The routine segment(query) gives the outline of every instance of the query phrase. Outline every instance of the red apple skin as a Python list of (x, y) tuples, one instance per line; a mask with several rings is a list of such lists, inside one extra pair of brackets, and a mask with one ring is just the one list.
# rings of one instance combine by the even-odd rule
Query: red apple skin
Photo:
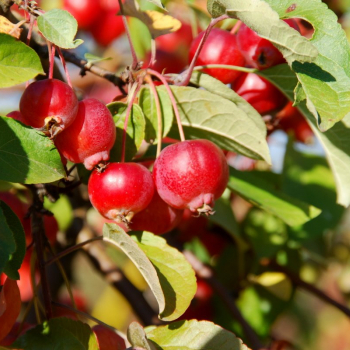
[(288, 133), (292, 132), (296, 140), (303, 143), (311, 143), (313, 139), (314, 135), (312, 130), (307, 122), (303, 116), (298, 109), (292, 106), (292, 102), (288, 102), (288, 103), (283, 110), (279, 112), (276, 116), (279, 121), (279, 125), (281, 129)]
[(100, 1), (96, 0), (64, 0), (63, 5), (64, 10), (70, 12), (75, 18), (77, 20), (79, 29), (88, 29), (98, 17), (102, 10), (100, 3)]
[(92, 329), (97, 339), (99, 346), (99, 350), (125, 350), (126, 347), (124, 339), (110, 329), (101, 325), (97, 325), (92, 328)]
[(253, 73), (245, 73), (239, 77), (232, 85), (233, 90), (242, 97), (248, 102), (262, 115), (273, 113), (283, 108), (287, 104), (287, 99), (280, 90), (277, 89), (273, 84)]
[(19, 111), (13, 111), (9, 113), (6, 116), (21, 122), (22, 123), (28, 126), (30, 126), (28, 121), (24, 118), (23, 114)]
[[(277, 48), (269, 41), (260, 37), (257, 33), (244, 24), (242, 24), (237, 34), (237, 40), (238, 46), (242, 53), (245, 58), (247, 65), (259, 69), (265, 69), (276, 65), (281, 64), (286, 62), (283, 56)], [(291, 19), (288, 19), (284, 21), (291, 27), (296, 30), (300, 32), (299, 26), (295, 20)]]
[[(236, 36), (227, 31), (217, 28), (213, 28), (210, 33), (200, 53), (195, 66), (203, 65), (216, 64), (228, 65), (243, 66), (245, 65), (245, 59), (238, 47)], [(216, 69), (215, 68), (202, 70), (206, 73), (226, 84), (230, 83), (238, 78), (243, 73), (239, 71), (223, 69)], [(202, 31), (193, 41), (190, 48), (189, 61), (191, 62), (194, 56), (204, 34)]]
[[(186, 66), (187, 62), (185, 58), (177, 53), (173, 52), (165, 51), (157, 48), (156, 53), (156, 61), (148, 67), (160, 73), (172, 73), (176, 74), (182, 72)], [(149, 61), (151, 57), (150, 53), (148, 53), (145, 59), (144, 63), (143, 68), (147, 68), (149, 64)]]

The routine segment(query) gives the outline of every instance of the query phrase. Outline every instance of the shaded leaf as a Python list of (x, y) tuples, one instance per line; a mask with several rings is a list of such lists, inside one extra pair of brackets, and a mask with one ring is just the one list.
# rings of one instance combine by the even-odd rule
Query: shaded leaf
[(72, 350), (98, 350), (99, 348), (96, 337), (88, 325), (80, 321), (76, 321), (72, 319), (61, 317), (63, 318), (55, 318), (45, 322), (28, 331), (17, 339), (11, 346), (15, 348), (23, 348), (27, 350), (55, 350), (59, 349)]
[[(127, 131), (125, 150), (125, 160), (130, 161), (138, 151), (145, 137), (145, 118), (143, 113), (141, 107), (134, 103), (129, 117)], [(116, 140), (114, 145), (110, 152), (110, 161), (114, 162), (118, 162), (121, 160), (121, 156), (124, 128), (125, 118), (125, 114), (127, 107), (127, 103), (118, 102), (114, 102), (107, 105), (107, 107), (110, 111), (113, 117), (114, 122), (116, 127)]]
[(321, 213), (321, 210), (304, 202), (300, 201), (277, 190), (270, 184), (268, 182), (249, 172), (240, 172), (230, 167), (230, 177), (228, 185), (229, 189), (235, 192), (256, 206), (278, 217), (291, 226), (301, 225), (317, 216)]
[(111, 57), (102, 57), (96, 56), (92, 54), (88, 53), (86, 53), (85, 52), (84, 57), (87, 61), (87, 66), (89, 66), (89, 67), (93, 64), (103, 61), (110, 60), (113, 58)]
[(248, 350), (248, 347), (232, 333), (211, 322), (205, 321), (189, 320), (191, 321), (180, 321), (164, 326), (146, 328), (145, 330), (148, 338), (150, 340), (155, 344), (156, 349), (169, 350), (195, 350), (202, 349), (239, 350)]
[[(8, 234), (8, 229), (10, 229), (12, 237), (15, 242), (15, 249), (9, 254), (10, 250), (7, 250), (7, 254), (2, 255), (5, 257), (9, 257), (9, 259), (5, 265), (0, 264), (0, 274), (3, 266), (3, 271), (6, 275), (12, 279), (16, 280), (20, 278), (18, 271), (20, 268), (26, 252), (26, 243), (24, 230), (20, 220), (17, 216), (11, 209), (8, 205), (1, 201), (0, 202), (0, 207), (5, 218), (6, 224), (3, 222), (5, 226), (0, 225), (1, 229), (5, 228), (3, 233)], [(3, 240), (0, 238), (1, 245), (3, 244)], [(4, 241), (5, 247), (8, 246)], [(8, 239), (4, 240), (8, 242)]]
[(44, 74), (40, 59), (36, 52), (28, 46), (9, 35), (0, 33), (0, 88), (10, 87), (24, 82), (35, 77), (39, 74)]
[(191, 266), (182, 254), (176, 249), (168, 245), (162, 237), (143, 231), (145, 232), (132, 232), (131, 237), (135, 239), (137, 243), (147, 256), (155, 267), (158, 275), (159, 280), (165, 296), (166, 303), (164, 311), (160, 315), (162, 320), (167, 321), (171, 321), (176, 319), (182, 315), (188, 308), (195, 294), (197, 288), (195, 274)]
[(74, 39), (77, 32), (78, 26), (76, 19), (67, 11), (60, 9), (53, 9), (39, 16), (37, 20), (38, 27), (40, 31), (46, 39), (61, 48), (68, 49), (72, 49), (77, 47), (83, 43), (83, 40), (79, 39)]
[[(155, 100), (150, 89), (145, 88), (140, 91), (139, 98), (139, 104), (144, 114), (146, 120), (145, 139), (148, 142), (156, 144), (158, 141), (157, 135), (158, 133), (158, 121)], [(171, 128), (173, 123), (174, 115), (172, 105), (168, 95), (166, 91), (157, 89), (159, 99), (161, 108), (162, 116), (162, 124), (163, 138), (167, 135)]]
[[(262, 132), (256, 125), (245, 113), (241, 113), (240, 109), (232, 102), (222, 97), (201, 89), (187, 87), (171, 86), (172, 90), (176, 99), (185, 135), (187, 139), (207, 139), (217, 144), (220, 148), (236, 152), (251, 158), (264, 160), (269, 163), (271, 162), (268, 146), (265, 138)], [(169, 134), (169, 137), (178, 138), (177, 125), (174, 125)], [(160, 87), (159, 90), (164, 90), (164, 87)]]
[[(308, 108), (313, 114), (318, 123), (320, 129), (323, 131), (327, 130), (344, 117), (349, 115), (350, 105), (350, 47), (345, 33), (338, 21), (337, 16), (328, 8), (326, 4), (318, 0), (298, 0), (297, 2), (290, 0), (266, 0), (275, 11), (277, 11), (281, 18), (287, 18), (297, 17), (302, 18), (311, 23), (315, 30), (310, 42), (317, 49), (319, 53), (316, 59), (312, 64), (296, 62), (292, 65), (292, 69), (296, 72), (306, 98)], [(293, 3), (297, 3), (293, 11), (285, 12)]]
[(14, 119), (6, 117), (0, 117), (0, 180), (30, 184), (35, 183), (49, 183), (60, 179), (65, 176), (65, 171), (62, 164), (60, 156), (53, 143), (50, 139), (40, 132), (24, 125)]
[[(307, 119), (314, 133), (321, 143), (325, 151), (327, 159), (334, 176), (337, 190), (337, 203), (347, 207), (350, 203), (350, 184), (348, 175), (350, 172), (350, 145), (348, 141), (350, 140), (350, 116), (345, 117), (342, 121), (338, 122), (333, 128), (324, 133), (320, 132), (316, 125), (315, 119), (306, 106), (305, 101), (296, 106)], [(289, 99), (293, 100), (293, 90), (297, 83), (297, 79), (294, 73), (289, 69), (287, 65), (282, 65), (258, 72), (260, 75), (274, 83), (277, 86), (287, 95)], [(331, 111), (333, 109), (329, 107)]]

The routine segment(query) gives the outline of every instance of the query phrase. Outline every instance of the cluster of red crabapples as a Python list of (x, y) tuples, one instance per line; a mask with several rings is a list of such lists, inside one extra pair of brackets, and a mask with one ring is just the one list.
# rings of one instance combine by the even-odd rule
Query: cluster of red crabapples
[(153, 174), (144, 166), (138, 163), (110, 163), (104, 168), (94, 170), (89, 179), (88, 190), (91, 203), (105, 218), (114, 220), (118, 223), (124, 223), (133, 230), (145, 230), (160, 234), (170, 231), (180, 222), (184, 209), (189, 209), (196, 215), (213, 213), (212, 208), (215, 200), (221, 196), (227, 186), (228, 178), (228, 165), (224, 154), (220, 148), (208, 140), (191, 140), (172, 144), (164, 149), (154, 163)]
[[(253, 73), (246, 73), (236, 70), (230, 70), (219, 68), (210, 68), (202, 70), (225, 84), (231, 84), (232, 89), (251, 104), (261, 115), (272, 115), (275, 119), (273, 125), (267, 125), (273, 130), (276, 126), (287, 132), (293, 132), (296, 139), (302, 142), (309, 142), (313, 135), (312, 131), (300, 112), (289, 103), (281, 91), (277, 89), (274, 85), (258, 75)], [(205, 42), (203, 47), (197, 60), (195, 65), (208, 65), (212, 64), (229, 65), (254, 68), (260, 70), (269, 68), (286, 62), (278, 49), (269, 41), (258, 36), (259, 35), (244, 24), (241, 24), (236, 34), (230, 32), (219, 28), (213, 28)], [(189, 59), (192, 60), (196, 52), (204, 33), (203, 31), (193, 40), (189, 50)], [(294, 19), (284, 20), (289, 26), (305, 35), (311, 35), (306, 32), (302, 22), (297, 23)]]

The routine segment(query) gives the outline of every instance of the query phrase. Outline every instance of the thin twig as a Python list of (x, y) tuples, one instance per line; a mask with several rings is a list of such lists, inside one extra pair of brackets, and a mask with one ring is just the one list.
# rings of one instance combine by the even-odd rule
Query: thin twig
[(100, 240), (104, 239), (103, 238), (102, 236), (98, 236), (85, 241), (75, 245), (59, 253), (54, 256), (49, 260), (45, 262), (45, 265), (48, 266), (65, 256), (83, 247), (87, 244)]
[(273, 270), (284, 273), (292, 282), (296, 286), (306, 290), (313, 294), (325, 302), (330, 304), (335, 307), (342, 312), (348, 317), (350, 317), (350, 309), (344, 305), (338, 302), (322, 291), (316, 287), (304, 281), (297, 275), (286, 268), (278, 264), (274, 261), (270, 261), (266, 264), (263, 260), (262, 265), (266, 265), (272, 268)]
[(178, 126), (181, 141), (185, 141), (185, 137), (181, 121), (175, 98), (168, 83), (164, 77), (159, 73), (156, 71), (149, 69), (147, 69), (148, 73), (158, 78), (164, 85), (166, 89), (172, 104), (173, 108), (176, 118)]
[(233, 27), (230, 32), (232, 35), (236, 34), (237, 30), (238, 31), (242, 24), (242, 21), (238, 20), (237, 21)]
[(151, 77), (147, 75), (145, 79), (146, 81), (149, 85), (155, 100), (156, 109), (157, 115), (158, 128), (157, 137), (158, 138), (157, 149), (156, 157), (158, 157), (161, 151), (162, 141), (163, 130), (162, 121), (162, 114), (159, 97), (155, 86)]
[(184, 251), (183, 253), (191, 265), (198, 276), (207, 282), (220, 297), (221, 299), (226, 305), (231, 314), (239, 323), (242, 327), (245, 334), (247, 338), (250, 342), (253, 350), (258, 350), (264, 348), (257, 334), (256, 333), (244, 318), (235, 303), (233, 299), (225, 287), (215, 277), (212, 269), (201, 262), (192, 252), (188, 251)]

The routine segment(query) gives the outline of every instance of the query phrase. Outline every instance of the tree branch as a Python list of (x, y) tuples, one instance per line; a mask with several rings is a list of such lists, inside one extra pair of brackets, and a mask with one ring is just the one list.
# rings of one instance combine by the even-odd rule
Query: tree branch
[(260, 341), (259, 337), (256, 333), (244, 318), (241, 313), (230, 294), (227, 290), (215, 276), (213, 270), (209, 267), (203, 264), (192, 252), (188, 251), (184, 251), (183, 253), (188, 261), (192, 266), (198, 276), (207, 282), (220, 297), (223, 302), (225, 303), (232, 316), (237, 320), (242, 327), (245, 334), (251, 345), (253, 350), (263, 349), (264, 347)]
[(274, 261), (270, 261), (266, 263), (262, 262), (262, 265), (271, 267), (273, 270), (284, 273), (292, 282), (295, 285), (299, 287), (308, 291), (327, 303), (332, 305), (342, 312), (348, 317), (350, 317), (350, 309), (344, 305), (338, 302), (332, 298), (316, 287), (304, 281), (297, 275), (292, 272), (286, 268), (278, 264)]

